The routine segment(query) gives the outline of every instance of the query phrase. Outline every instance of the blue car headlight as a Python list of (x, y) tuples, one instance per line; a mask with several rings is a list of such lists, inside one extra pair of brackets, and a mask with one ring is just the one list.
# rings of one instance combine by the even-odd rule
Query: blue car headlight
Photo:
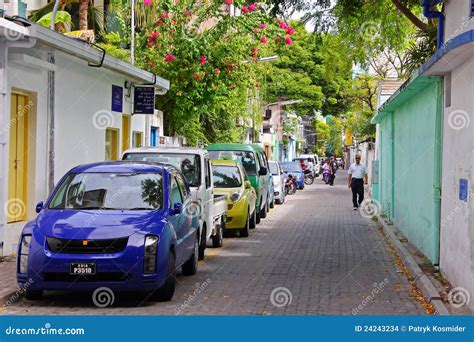
[(152, 274), (156, 273), (156, 263), (157, 249), (159, 240), (159, 236), (149, 235), (145, 237), (144, 261), (144, 273), (147, 274)]
[(25, 274), (27, 273), (28, 265), (29, 252), (30, 248), (32, 235), (23, 235), (21, 240), (19, 254), (19, 273)]

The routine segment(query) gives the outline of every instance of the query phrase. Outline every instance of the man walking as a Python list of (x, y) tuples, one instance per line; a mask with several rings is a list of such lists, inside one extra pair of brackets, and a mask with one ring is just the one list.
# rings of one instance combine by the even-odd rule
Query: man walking
[(366, 184), (368, 183), (367, 176), (367, 170), (366, 166), (360, 163), (361, 159), (360, 155), (355, 155), (355, 163), (351, 164), (348, 170), (349, 178), (349, 182), (348, 187), (352, 189), (352, 195), (353, 209), (356, 211), (364, 199), (364, 179)]

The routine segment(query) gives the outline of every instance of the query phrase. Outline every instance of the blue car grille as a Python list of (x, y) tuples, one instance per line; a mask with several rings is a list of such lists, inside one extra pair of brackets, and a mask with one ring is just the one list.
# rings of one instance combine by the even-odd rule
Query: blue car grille
[(119, 272), (103, 272), (92, 275), (72, 275), (68, 273), (62, 272), (44, 272), (42, 275), (44, 281), (50, 281), (73, 282), (90, 282), (113, 281), (124, 281), (132, 279), (132, 275), (127, 273)]
[(47, 243), (49, 250), (56, 253), (71, 254), (104, 254), (120, 252), (126, 248), (128, 241), (128, 237), (113, 239), (84, 240), (80, 239), (62, 239), (47, 237)]

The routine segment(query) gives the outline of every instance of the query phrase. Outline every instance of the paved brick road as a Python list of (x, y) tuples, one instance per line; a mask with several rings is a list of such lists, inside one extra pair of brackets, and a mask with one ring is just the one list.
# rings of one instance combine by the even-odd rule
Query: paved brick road
[(168, 303), (145, 302), (143, 297), (118, 295), (114, 307), (98, 309), (93, 305), (89, 295), (48, 293), (42, 301), (29, 301), (24, 299), (7, 308), (2, 314), (92, 314), (124, 314), (139, 315), (174, 314), (229, 315), (252, 314), (303, 315), (312, 314), (321, 315), (382, 314), (424, 314), (418, 302), (409, 298), (409, 284), (403, 275), (399, 273), (393, 258), (374, 223), (351, 209), (350, 192), (341, 173), (334, 187), (323, 185), (320, 180), (289, 198), (284, 205), (276, 207), (248, 238), (228, 238), (223, 249), (209, 249), (205, 262), (201, 263), (197, 276), (191, 277), (178, 276), (178, 287), (173, 301)]

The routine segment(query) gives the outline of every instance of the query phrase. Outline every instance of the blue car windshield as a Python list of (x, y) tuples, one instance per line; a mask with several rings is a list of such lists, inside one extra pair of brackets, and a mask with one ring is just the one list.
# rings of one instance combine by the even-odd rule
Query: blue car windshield
[(291, 163), (289, 164), (281, 164), (281, 167), (284, 172), (302, 172), (301, 166), (297, 163)]
[(238, 167), (234, 166), (221, 166), (213, 165), (213, 170), (214, 188), (236, 188), (242, 186), (242, 181), (240, 172)]
[(248, 176), (253, 176), (257, 175), (257, 161), (253, 152), (245, 151), (209, 151), (210, 158), (214, 160), (229, 160), (241, 163), (246, 171)]
[(155, 210), (163, 208), (163, 184), (161, 174), (155, 173), (80, 173), (78, 174), (71, 174), (62, 182), (49, 203), (48, 209), (94, 210), (100, 209), (103, 210)]

